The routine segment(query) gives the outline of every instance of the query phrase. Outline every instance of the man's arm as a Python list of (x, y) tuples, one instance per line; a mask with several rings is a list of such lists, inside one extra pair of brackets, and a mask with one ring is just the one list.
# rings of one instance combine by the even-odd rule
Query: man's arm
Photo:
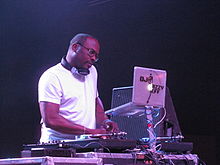
[(59, 114), (59, 104), (52, 103), (48, 102), (40, 102), (39, 104), (42, 117), (44, 122), (46, 126), (57, 131), (68, 134), (73, 134), (77, 135), (84, 134), (98, 134), (105, 133), (107, 132), (103, 129), (93, 129), (85, 128), (84, 126), (76, 124), (66, 119)]
[(119, 129), (117, 123), (114, 122), (108, 119), (107, 115), (104, 112), (104, 108), (101, 100), (98, 96), (96, 99), (96, 118), (97, 128), (103, 128), (101, 127), (105, 128), (108, 132), (119, 132)]
[(103, 122), (108, 119), (108, 118), (104, 112), (104, 108), (101, 100), (98, 96), (96, 99), (96, 120), (97, 128), (101, 128), (99, 127), (103, 126)]

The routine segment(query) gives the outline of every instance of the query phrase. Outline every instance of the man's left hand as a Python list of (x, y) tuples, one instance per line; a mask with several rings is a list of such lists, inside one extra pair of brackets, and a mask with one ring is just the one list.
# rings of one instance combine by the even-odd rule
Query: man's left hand
[(103, 124), (103, 125), (107, 132), (109, 132), (118, 133), (119, 131), (119, 129), (117, 123), (108, 119), (104, 121)]

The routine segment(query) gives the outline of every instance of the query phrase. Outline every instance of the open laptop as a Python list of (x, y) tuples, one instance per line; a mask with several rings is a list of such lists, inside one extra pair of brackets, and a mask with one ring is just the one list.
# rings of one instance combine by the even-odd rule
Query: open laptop
[(136, 66), (135, 68), (134, 66), (133, 88), (132, 101), (135, 105), (142, 106), (152, 106), (162, 108), (165, 106), (165, 100), (166, 80), (166, 72), (165, 70), (161, 70), (148, 68), (141, 67)]
[(133, 83), (132, 98), (131, 102), (124, 104), (109, 110), (105, 112), (107, 115), (115, 116), (113, 115), (131, 116), (137, 114), (145, 112), (143, 111), (146, 106), (150, 106), (154, 107), (163, 108), (165, 105), (165, 99), (166, 81), (166, 77), (167, 75), (165, 70), (161, 70), (134, 66)]

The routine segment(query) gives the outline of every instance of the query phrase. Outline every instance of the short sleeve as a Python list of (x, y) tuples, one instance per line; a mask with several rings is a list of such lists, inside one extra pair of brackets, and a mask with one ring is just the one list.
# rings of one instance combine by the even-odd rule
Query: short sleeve
[(54, 73), (48, 72), (46, 71), (41, 77), (38, 84), (38, 100), (39, 102), (44, 101), (50, 102), (58, 104), (60, 104), (61, 99), (62, 95), (62, 92), (59, 79), (58, 78)]

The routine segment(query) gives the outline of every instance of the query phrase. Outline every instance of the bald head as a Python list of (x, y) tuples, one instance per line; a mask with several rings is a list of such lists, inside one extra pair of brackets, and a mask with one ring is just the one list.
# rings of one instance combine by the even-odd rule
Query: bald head
[(75, 35), (70, 42), (70, 46), (71, 45), (75, 43), (79, 43), (84, 44), (84, 43), (87, 39), (88, 38), (92, 38), (98, 41), (96, 38), (91, 35), (83, 33), (78, 33), (80, 34)]

